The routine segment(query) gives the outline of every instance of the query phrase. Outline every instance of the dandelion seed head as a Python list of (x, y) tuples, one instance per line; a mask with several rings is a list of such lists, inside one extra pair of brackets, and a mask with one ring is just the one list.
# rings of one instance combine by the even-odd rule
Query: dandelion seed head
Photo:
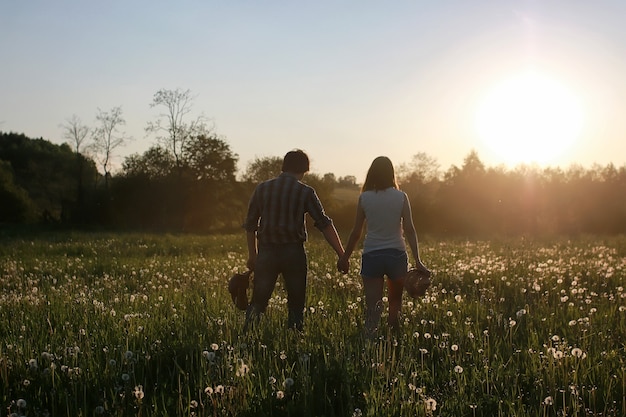
[(436, 400), (432, 398), (427, 398), (429, 399), (424, 400), (427, 412), (428, 411), (435, 411), (437, 406), (437, 402)]
[(144, 393), (142, 384), (137, 386), (135, 386), (133, 393), (136, 399), (141, 400), (143, 399), (145, 394)]

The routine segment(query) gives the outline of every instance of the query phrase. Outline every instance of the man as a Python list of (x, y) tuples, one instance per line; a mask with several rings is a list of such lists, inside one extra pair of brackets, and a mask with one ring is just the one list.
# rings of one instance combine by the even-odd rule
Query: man
[(326, 214), (314, 189), (301, 181), (305, 173), (309, 171), (309, 158), (301, 149), (287, 152), (283, 160), (282, 173), (277, 177), (257, 185), (250, 200), (244, 227), (246, 231), (248, 251), (247, 267), (254, 272), (254, 283), (251, 303), (247, 309), (244, 331), (257, 322), (261, 314), (265, 312), (279, 274), (283, 276), (288, 298), (288, 327), (302, 331), (308, 267), (304, 243), (308, 237), (304, 221), (306, 213), (313, 219), (315, 227), (319, 229), (340, 258), (345, 251), (332, 221)]

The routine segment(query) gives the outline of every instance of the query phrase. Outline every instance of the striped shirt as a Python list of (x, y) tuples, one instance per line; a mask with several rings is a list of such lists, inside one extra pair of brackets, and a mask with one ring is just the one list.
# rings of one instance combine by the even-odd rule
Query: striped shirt
[(316, 193), (313, 188), (301, 182), (292, 174), (284, 172), (277, 177), (259, 184), (255, 189), (249, 203), (247, 216), (243, 227), (249, 232), (257, 232), (258, 243), (293, 243), (306, 241), (307, 233), (304, 220), (307, 213), (312, 217), (315, 227), (322, 230), (333, 222), (326, 214)]

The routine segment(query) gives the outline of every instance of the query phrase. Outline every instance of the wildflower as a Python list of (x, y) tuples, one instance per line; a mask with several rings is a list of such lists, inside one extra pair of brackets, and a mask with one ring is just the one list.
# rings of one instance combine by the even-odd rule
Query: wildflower
[(18, 399), (16, 403), (17, 407), (21, 409), (22, 409), (26, 408), (27, 404), (26, 400), (22, 399)]
[(28, 387), (30, 385), (30, 381), (29, 379), (25, 379), (23, 382), (23, 386), (26, 387)]
[(456, 352), (456, 350), (457, 352), (459, 348), (458, 345), (454, 344), (452, 345), (451, 346), (451, 350)]
[(124, 356), (126, 360), (129, 360), (133, 358), (133, 352), (129, 350), (125, 352)]
[(121, 375), (121, 379), (125, 382), (128, 382), (130, 379), (130, 375), (126, 373), (124, 373)]
[(276, 383), (276, 378), (272, 376), (270, 376), (269, 378), (269, 382), (272, 386), (273, 385)]
[(516, 325), (516, 321), (512, 319), (509, 322), (510, 327), (514, 327)]
[(238, 369), (235, 376), (242, 377), (248, 374), (249, 370), (249, 368), (246, 364), (242, 362)]
[(37, 361), (36, 359), (30, 359), (28, 364), (30, 369), (30, 370), (34, 371), (37, 370), (38, 366)]
[(219, 345), (217, 343), (213, 343), (211, 344), (211, 348), (213, 351), (217, 351), (219, 349)]
[(431, 334), (429, 333), (424, 333), (423, 337), (426, 339), (430, 339), (431, 338)]
[(414, 332), (413, 337), (418, 338), (419, 338), (420, 335), (419, 332)]
[(352, 417), (362, 417), (363, 414), (361, 409), (357, 408), (355, 408), (354, 413), (353, 411)]
[(463, 368), (459, 365), (457, 365), (456, 367), (455, 365), (454, 371), (455, 373), (460, 374), (463, 372)]
[(437, 402), (436, 400), (432, 398), (427, 398), (429, 399), (424, 400), (426, 408), (426, 411), (435, 411), (437, 406)]
[(214, 391), (212, 387), (211, 386), (207, 386), (204, 391), (205, 393), (205, 394), (209, 395), (209, 396), (213, 394)]
[(454, 296), (456, 302), (461, 302), (462, 300), (462, 296), (457, 294), (456, 296), (455, 294), (455, 298)]
[(553, 400), (552, 396), (548, 396), (543, 400), (544, 405), (550, 406), (553, 405)]
[(143, 399), (145, 394), (144, 393), (142, 384), (137, 386), (135, 386), (135, 388), (133, 392), (134, 395), (137, 400), (141, 400)]
[(576, 348), (572, 348), (571, 352), (572, 356), (576, 357), (577, 358), (582, 358), (586, 357), (586, 355), (580, 348), (574, 347)]
[(190, 403), (190, 408), (197, 408), (198, 406), (198, 402), (196, 400), (192, 400)]
[(220, 384), (221, 385), (218, 385), (215, 389), (215, 393), (219, 394), (223, 394), (225, 390), (224, 386)]
[(280, 359), (282, 360), (286, 360), (287, 358), (287, 356), (285, 352), (283, 351), (281, 351), (280, 354)]
[(276, 392), (276, 398), (280, 400), (282, 400), (283, 399), (285, 395), (283, 391), (281, 390), (280, 390)]

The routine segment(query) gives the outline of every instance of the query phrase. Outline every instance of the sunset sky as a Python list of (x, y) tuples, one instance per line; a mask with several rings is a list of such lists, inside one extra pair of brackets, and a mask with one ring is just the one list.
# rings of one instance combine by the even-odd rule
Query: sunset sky
[(437, 160), (444, 171), (452, 165), (460, 166), (473, 149), (487, 166), (534, 163), (565, 168), (573, 163), (624, 166), (626, 156), (626, 1), (551, 0), (521, 1), (406, 1), (133, 1), (0, 1), (0, 130), (63, 143), (61, 124), (74, 114), (93, 127), (97, 108), (107, 111), (120, 105), (127, 123), (123, 130), (134, 139), (116, 153), (118, 166), (125, 155), (146, 151), (155, 141), (143, 131), (148, 121), (154, 121), (159, 111), (149, 106), (158, 89), (190, 89), (195, 98), (192, 116), (205, 115), (238, 156), (241, 171), (253, 157), (279, 156), (296, 147), (306, 150), (312, 159), (312, 172), (355, 176), (361, 181), (373, 157), (387, 154), (396, 165), (408, 162), (415, 153), (424, 152)]

